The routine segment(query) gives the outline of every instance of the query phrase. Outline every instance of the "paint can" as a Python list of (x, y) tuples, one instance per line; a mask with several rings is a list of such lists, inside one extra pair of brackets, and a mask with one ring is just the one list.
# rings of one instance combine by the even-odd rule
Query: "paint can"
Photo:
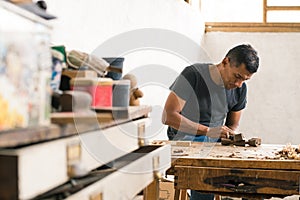
[(130, 81), (128, 80), (116, 80), (114, 81), (113, 82), (113, 106), (116, 107), (127, 107), (129, 106), (130, 90)]

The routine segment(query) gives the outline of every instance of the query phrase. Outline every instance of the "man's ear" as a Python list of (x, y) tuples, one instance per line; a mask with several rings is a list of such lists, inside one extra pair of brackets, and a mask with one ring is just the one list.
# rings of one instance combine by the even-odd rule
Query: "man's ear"
[(222, 60), (222, 64), (225, 65), (230, 63), (230, 59), (227, 57), (226, 57)]

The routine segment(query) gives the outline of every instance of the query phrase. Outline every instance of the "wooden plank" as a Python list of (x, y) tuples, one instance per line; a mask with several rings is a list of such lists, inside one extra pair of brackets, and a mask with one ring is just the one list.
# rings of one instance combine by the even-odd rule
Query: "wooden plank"
[(5, 148), (12, 148), (21, 147), (26, 145), (30, 145), (38, 143), (71, 136), (76, 135), (79, 133), (83, 133), (96, 130), (99, 130), (99, 126), (97, 124), (93, 126), (89, 124), (76, 124), (76, 126), (73, 124), (69, 124), (61, 126), (53, 124), (49, 126), (33, 127), (21, 129), (16, 129), (5, 131), (0, 132), (0, 148), (4, 149)]
[[(234, 168), (255, 169), (272, 169), (293, 170), (299, 170), (300, 165), (299, 161), (289, 160), (280, 160), (276, 161), (272, 160), (254, 160), (256, 159), (248, 160), (241, 160), (236, 159), (232, 160), (224, 159), (188, 159), (182, 158), (184, 159), (177, 159), (171, 164), (174, 166), (179, 165), (194, 166), (198, 166), (215, 167), (213, 166), (222, 167)], [(170, 174), (172, 174), (172, 170), (170, 170)]]
[(117, 114), (112, 111), (112, 112), (101, 112), (95, 113), (97, 112), (77, 113), (68, 112), (60, 113), (52, 113), (51, 118), (51, 122), (59, 124), (76, 123), (100, 124), (100, 126), (115, 125), (113, 124), (123, 123), (131, 120), (134, 119), (142, 117), (147, 116), (150, 111), (151, 113), (151, 107), (149, 106), (130, 106), (128, 109), (128, 118), (116, 118)]
[(300, 11), (300, 6), (267, 6), (266, 9), (268, 12), (269, 10), (272, 11), (270, 10), (275, 11)]
[(290, 195), (299, 194), (299, 183), (300, 171), (267, 170), (251, 169), (227, 168), (198, 167), (183, 166), (175, 166), (176, 175), (175, 184), (175, 189), (188, 189), (199, 190), (207, 192), (220, 193), (220, 192), (227, 193), (250, 194), (273, 195)]
[(151, 113), (151, 106), (137, 106), (135, 107), (129, 107), (129, 118), (123, 119), (113, 120), (113, 113), (101, 113), (99, 120), (95, 116), (95, 112), (93, 115), (83, 119), (79, 118), (78, 120), (73, 118), (73, 114), (68, 114), (67, 118), (64, 114), (57, 113), (57, 117), (55, 117), (56, 113), (51, 114), (53, 116), (52, 120), (53, 122), (57, 122), (59, 124), (52, 124), (49, 126), (42, 126), (25, 128), (15, 129), (4, 131), (0, 131), (0, 148), (13, 148), (22, 146), (51, 140), (66, 137), (75, 135), (79, 133), (83, 133), (96, 130), (103, 129), (127, 122), (147, 116), (150, 111)]
[(35, 143), (44, 140), (44, 141), (61, 136), (61, 131), (58, 125), (51, 125), (49, 126), (43, 126), (18, 129), (14, 129), (0, 132), (0, 148), (5, 148), (18, 146), (23, 145), (25, 145), (29, 143)]
[(109, 122), (114, 120), (112, 114), (113, 113), (95, 113), (91, 112), (85, 113), (80, 113), (66, 112), (63, 112), (59, 113), (52, 113), (51, 116), (51, 122), (57, 124), (79, 123), (86, 123), (90, 124), (101, 123)]
[(67, 69), (62, 71), (62, 75), (66, 76), (70, 78), (86, 77), (91, 78), (97, 78), (97, 73), (95, 71), (89, 70), (73, 70)]
[(205, 31), (208, 32), (213, 32), (217, 31), (224, 32), (300, 32), (300, 23), (255, 23), (235, 22), (230, 23), (222, 22), (206, 22), (205, 25)]

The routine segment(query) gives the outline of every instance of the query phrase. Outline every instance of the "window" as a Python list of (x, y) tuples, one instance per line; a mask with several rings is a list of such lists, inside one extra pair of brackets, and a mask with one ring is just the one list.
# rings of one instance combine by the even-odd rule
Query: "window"
[(190, 0), (188, 1), (193, 7), (193, 3), (198, 2), (198, 6), (204, 17), (206, 24), (206, 32), (212, 31), (249, 32), (300, 32), (300, 0)]

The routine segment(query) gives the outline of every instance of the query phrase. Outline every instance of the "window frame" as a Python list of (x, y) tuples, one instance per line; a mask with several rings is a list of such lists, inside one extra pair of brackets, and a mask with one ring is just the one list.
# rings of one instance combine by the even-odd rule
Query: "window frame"
[[(268, 22), (267, 15), (268, 11), (300, 11), (300, 6), (268, 6), (268, 0), (264, 0), (262, 1), (263, 5), (263, 17), (262, 22), (205, 22), (205, 32), (213, 32), (217, 31), (228, 32), (300, 32), (300, 21), (299, 23), (295, 22), (282, 22), (278, 23), (274, 22)], [(191, 0), (184, 0), (188, 3), (191, 4)], [(200, 6), (201, 4), (201, 0), (200, 1)]]

